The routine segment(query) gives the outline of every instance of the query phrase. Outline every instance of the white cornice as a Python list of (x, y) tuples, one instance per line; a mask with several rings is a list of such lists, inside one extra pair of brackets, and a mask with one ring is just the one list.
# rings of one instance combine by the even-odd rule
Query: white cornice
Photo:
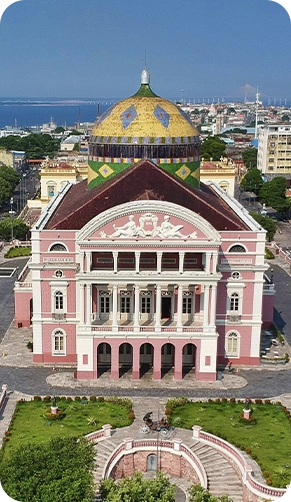
[(32, 229), (32, 233), (36, 230), (43, 230), (45, 226), (54, 213), (56, 209), (59, 205), (68, 191), (72, 185), (72, 183), (68, 182), (67, 183), (63, 185), (57, 193), (51, 200), (40, 216), (34, 227)]

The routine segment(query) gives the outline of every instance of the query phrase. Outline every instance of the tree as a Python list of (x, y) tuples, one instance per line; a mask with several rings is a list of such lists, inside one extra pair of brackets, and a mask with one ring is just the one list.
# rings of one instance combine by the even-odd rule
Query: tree
[(40, 502), (92, 502), (94, 491), (92, 471), (94, 467), (94, 450), (93, 445), (89, 443), (83, 438), (79, 440), (71, 437), (64, 438), (56, 437), (46, 443), (21, 445), (3, 458), (0, 467), (0, 476), (2, 487), (11, 498), (25, 502), (35, 501)]
[(256, 148), (251, 148), (244, 151), (243, 151), (242, 155), (242, 159), (247, 169), (252, 169), (257, 167), (257, 157), (258, 149)]
[(251, 168), (246, 174), (242, 180), (240, 184), (240, 186), (243, 190), (247, 191), (251, 191), (257, 194), (260, 192), (262, 185), (263, 187), (263, 182), (260, 170), (256, 168)]
[(281, 120), (284, 121), (289, 122), (290, 120), (290, 116), (286, 114), (283, 114)]
[(271, 218), (267, 216), (264, 216), (260, 214), (250, 211), (250, 215), (258, 222), (260, 226), (264, 228), (267, 232), (266, 236), (268, 240), (268, 241), (272, 241), (277, 229), (276, 221), (275, 221)]
[(212, 158), (215, 162), (216, 161), (220, 160), (220, 158), (225, 156), (225, 152), (226, 146), (225, 142), (222, 140), (217, 136), (208, 136), (203, 142), (201, 146), (201, 157), (208, 159)]
[(42, 158), (46, 156), (53, 156), (55, 152), (59, 149), (60, 139), (53, 138), (48, 134), (40, 134), (33, 133), (21, 138), (12, 135), (5, 138), (0, 138), (0, 146), (8, 150), (20, 150), (25, 151), (27, 158), (32, 159), (38, 158)]
[(260, 200), (267, 205), (270, 206), (282, 215), (283, 215), (290, 209), (291, 205), (291, 201), (286, 196), (286, 178), (281, 176), (275, 178), (269, 182), (264, 183), (259, 193)]
[(2, 178), (0, 178), (0, 205), (2, 204), (10, 197), (13, 192), (11, 185), (9, 182)]
[(188, 490), (189, 498), (189, 502), (233, 502), (233, 500), (227, 495), (223, 495), (219, 497), (216, 497), (211, 494), (207, 489), (198, 484), (197, 484), (190, 486), (192, 487)]
[(54, 130), (54, 133), (58, 134), (61, 133), (65, 132), (65, 129), (63, 127), (59, 126)]
[(119, 482), (114, 482), (112, 478), (102, 481), (100, 490), (102, 499), (103, 502), (174, 502), (175, 498), (175, 487), (163, 474), (159, 472), (157, 477), (153, 479), (144, 479), (141, 472), (136, 471), (133, 477), (123, 478)]
[(5, 165), (1, 166), (0, 167), (0, 205), (4, 203), (13, 193), (16, 187), (19, 182), (19, 176), (14, 169)]
[(7, 241), (11, 239), (12, 231), (13, 227), (13, 234), (14, 238), (21, 240), (25, 240), (27, 235), (29, 231), (29, 227), (26, 224), (22, 219), (8, 217), (0, 220), (0, 239), (7, 240)]

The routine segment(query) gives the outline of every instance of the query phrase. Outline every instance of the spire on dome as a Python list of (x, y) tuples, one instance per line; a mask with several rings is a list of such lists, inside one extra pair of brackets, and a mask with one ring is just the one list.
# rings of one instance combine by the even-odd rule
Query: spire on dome
[(145, 67), (141, 74), (141, 82), (142, 86), (143, 84), (148, 85), (150, 84), (150, 74), (146, 67)]

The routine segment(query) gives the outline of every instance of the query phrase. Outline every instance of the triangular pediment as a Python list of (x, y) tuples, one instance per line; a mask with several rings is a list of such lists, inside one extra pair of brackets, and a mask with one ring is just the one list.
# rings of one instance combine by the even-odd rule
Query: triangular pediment
[(188, 242), (195, 241), (219, 242), (220, 238), (219, 233), (203, 218), (194, 212), (172, 203), (167, 202), (143, 200), (144, 201), (135, 201), (117, 206), (97, 216), (87, 224), (84, 227), (79, 233), (77, 237), (77, 243), (105, 241), (122, 241), (126, 240), (133, 241), (184, 241)]

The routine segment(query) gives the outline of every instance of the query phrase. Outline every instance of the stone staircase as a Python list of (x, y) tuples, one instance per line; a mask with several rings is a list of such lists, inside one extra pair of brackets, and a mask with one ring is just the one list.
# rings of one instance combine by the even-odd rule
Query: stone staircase
[(228, 495), (235, 502), (241, 502), (243, 499), (243, 487), (240, 478), (232, 466), (220, 452), (213, 448), (198, 441), (191, 448), (194, 453), (195, 453), (202, 463), (207, 475), (208, 483), (207, 489), (215, 496)]
[[(173, 437), (178, 437), (195, 453), (202, 463), (207, 475), (208, 483), (207, 487), (214, 496), (229, 495), (234, 502), (242, 502), (243, 498), (243, 487), (240, 479), (237, 473), (231, 464), (221, 453), (214, 448), (192, 438), (192, 431), (180, 429), (176, 429)], [(115, 430), (110, 438), (102, 439), (95, 445), (96, 453), (96, 468), (94, 472), (94, 480), (97, 485), (102, 479), (103, 472), (106, 462), (113, 452), (125, 438), (142, 439), (145, 437), (139, 430), (140, 422), (135, 421), (132, 426)], [(157, 438), (153, 433), (150, 437)], [(185, 485), (186, 490), (188, 486)]]

